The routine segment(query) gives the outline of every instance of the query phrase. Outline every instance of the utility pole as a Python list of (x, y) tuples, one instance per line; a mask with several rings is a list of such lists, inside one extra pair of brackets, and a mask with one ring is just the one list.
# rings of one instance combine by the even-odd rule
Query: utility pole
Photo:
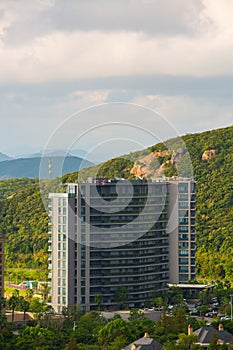
[(49, 170), (49, 178), (52, 179), (52, 159), (49, 159), (48, 172)]

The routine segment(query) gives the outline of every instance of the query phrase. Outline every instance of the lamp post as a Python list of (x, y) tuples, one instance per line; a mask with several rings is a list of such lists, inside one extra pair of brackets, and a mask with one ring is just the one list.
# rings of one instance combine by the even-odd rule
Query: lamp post
[(231, 294), (230, 293), (230, 298), (231, 312), (231, 322), (232, 320), (232, 297), (233, 295)]

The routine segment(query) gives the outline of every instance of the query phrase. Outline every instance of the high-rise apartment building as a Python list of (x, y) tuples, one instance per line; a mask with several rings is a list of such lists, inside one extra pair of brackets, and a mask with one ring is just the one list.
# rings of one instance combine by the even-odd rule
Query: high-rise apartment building
[(67, 193), (53, 193), (49, 195), (50, 222), (49, 231), (50, 235), (49, 242), (50, 261), (49, 265), (52, 288), (52, 305), (59, 314), (64, 306), (81, 305), (85, 310), (96, 309), (99, 302), (107, 308), (114, 307), (123, 302), (132, 307), (139, 307), (151, 299), (154, 292), (165, 290), (168, 282), (177, 283), (195, 278), (195, 207), (194, 180), (175, 178), (173, 179), (159, 179), (153, 182), (139, 181), (110, 181), (106, 179), (91, 179), (84, 183), (67, 184)]

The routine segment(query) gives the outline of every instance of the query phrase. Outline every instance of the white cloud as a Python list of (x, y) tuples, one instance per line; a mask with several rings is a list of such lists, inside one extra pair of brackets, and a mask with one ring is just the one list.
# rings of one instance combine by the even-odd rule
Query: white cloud
[(74, 99), (82, 100), (83, 102), (94, 103), (103, 103), (107, 100), (109, 95), (109, 91), (105, 90), (79, 90), (72, 92), (70, 95), (71, 98)]
[(69, 0), (69, 5), (63, 0), (50, 0), (33, 2), (29, 0), (9, 0), (5, 2), (4, 1), (0, 8), (12, 16), (5, 27), (5, 39), (12, 42), (7, 44), (18, 44), (53, 31), (54, 29), (65, 32), (78, 30), (81, 31), (95, 30), (104, 31), (118, 31), (122, 30), (129, 31), (143, 31), (147, 33), (168, 35), (174, 33), (189, 34), (193, 32), (193, 25), (197, 16), (201, 9), (201, 0), (176, 0), (171, 2), (170, 0), (155, 0), (151, 1), (139, 0), (100, 0), (96, 1), (88, 0), (84, 1), (76, 0)]
[[(161, 111), (178, 130), (180, 134), (232, 124), (233, 120), (232, 116), (233, 34), (232, 14), (233, 10), (233, 0), (97, 0), (69, 0), (69, 4), (63, 0), (39, 0), (35, 2), (28, 0), (1, 0), (0, 5), (0, 115), (2, 122), (1, 134), (2, 148), (8, 143), (18, 151), (21, 140), (28, 140), (29, 144), (41, 145), (58, 124), (65, 118), (81, 109), (110, 101), (130, 101)], [(13, 124), (16, 128), (12, 135), (14, 145), (8, 136)]]
[[(124, 30), (124, 25), (116, 30), (109, 31), (101, 30), (82, 30), (62, 31), (58, 29), (50, 28), (47, 33), (40, 33), (30, 42), (21, 40), (20, 45), (9, 45), (4, 40), (4, 32), (7, 33), (14, 28), (14, 23), (18, 23), (19, 19), (24, 20), (27, 12), (22, 10), (17, 14), (12, 9), (12, 1), (9, 12), (4, 12), (3, 26), (0, 28), (3, 38), (0, 44), (0, 65), (1, 69), (0, 84), (9, 81), (31, 83), (105, 77), (159, 74), (202, 76), (223, 75), (233, 74), (233, 67), (232, 63), (233, 53), (232, 37), (233, 31), (231, 16), (233, 4), (230, 0), (202, 0), (203, 7), (201, 12), (193, 11), (196, 15), (192, 22), (198, 24), (196, 35), (171, 34), (164, 36), (160, 31), (155, 35), (148, 35), (141, 30), (135, 31)], [(33, 7), (28, 1), (29, 14), (35, 15), (48, 7), (52, 10), (52, 2), (39, 2), (41, 6)], [(11, 24), (7, 32), (7, 19)], [(30, 35), (30, 28), (25, 27), (23, 33), (27, 30)], [(185, 13), (189, 18), (190, 9)], [(180, 6), (182, 1), (176, 1)], [(18, 35), (20, 39), (20, 30)]]
[(211, 37), (209, 34), (203, 37), (190, 39), (181, 37), (163, 38), (151, 38), (140, 33), (118, 32), (106, 33), (105, 32), (78, 32), (67, 34), (56, 32), (35, 40), (32, 45), (19, 48), (0, 47), (1, 82), (11, 81), (22, 82), (41, 82), (89, 78), (158, 74), (205, 76), (233, 74), (233, 67), (232, 63), (233, 49), (231, 37)]

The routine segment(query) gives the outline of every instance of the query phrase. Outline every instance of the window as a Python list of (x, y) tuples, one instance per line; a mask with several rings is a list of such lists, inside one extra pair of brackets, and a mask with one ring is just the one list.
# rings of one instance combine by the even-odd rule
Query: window
[(75, 194), (76, 192), (76, 186), (74, 185), (69, 185), (68, 190), (69, 194)]
[(67, 200), (64, 198), (59, 198), (58, 205), (61, 206), (66, 206), (67, 204)]
[(188, 256), (188, 250), (180, 250), (179, 252), (179, 256)]
[(187, 216), (188, 214), (188, 210), (186, 209), (187, 210), (183, 209), (179, 209), (179, 217), (182, 218)]
[(58, 219), (58, 223), (61, 224), (66, 224), (66, 216), (59, 216)]
[(178, 197), (178, 199), (184, 201), (188, 201), (188, 194), (179, 194)]
[(188, 208), (188, 202), (179, 202), (179, 208)]
[(179, 226), (179, 232), (183, 232), (187, 233), (188, 231), (188, 226)]
[(179, 272), (188, 272), (188, 266), (180, 266), (179, 268)]
[(81, 185), (80, 188), (80, 189), (82, 196), (85, 196), (86, 192), (86, 188), (85, 185)]
[(66, 215), (67, 211), (67, 208), (65, 207), (58, 207), (58, 215)]
[(178, 189), (179, 193), (188, 193), (188, 183), (179, 183), (178, 185)]
[(188, 234), (179, 234), (179, 240), (188, 240)]
[(188, 242), (179, 242), (179, 248), (188, 248)]
[(66, 233), (66, 226), (64, 225), (58, 225), (58, 231), (61, 233)]
[(179, 218), (179, 224), (183, 224), (188, 225), (189, 221), (188, 218)]
[(187, 281), (188, 279), (188, 274), (179, 274), (179, 281)]

